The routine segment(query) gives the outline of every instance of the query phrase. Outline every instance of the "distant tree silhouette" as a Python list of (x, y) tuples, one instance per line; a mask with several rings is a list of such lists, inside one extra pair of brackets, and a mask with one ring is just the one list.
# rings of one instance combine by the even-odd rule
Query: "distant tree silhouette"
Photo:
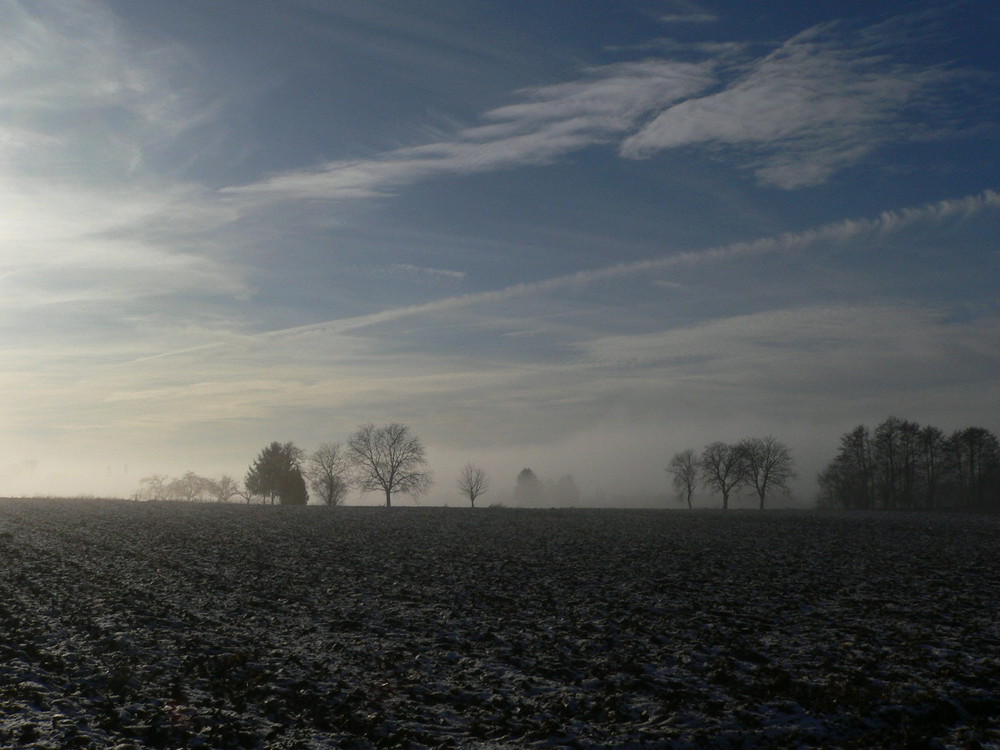
[(174, 500), (189, 502), (200, 500), (209, 488), (209, 480), (189, 470), (183, 476), (169, 482), (165, 489), (166, 496)]
[(920, 430), (918, 445), (918, 475), (922, 481), (922, 485), (919, 491), (920, 497), (919, 505), (928, 508), (939, 508), (943, 499), (948, 469), (948, 440), (941, 429), (929, 425)]
[(954, 506), (1000, 507), (1000, 444), (994, 434), (984, 428), (972, 427), (956, 431), (946, 438), (941, 430), (932, 426), (921, 427), (916, 423), (890, 416), (881, 423), (870, 438), (867, 428), (860, 426), (842, 436), (838, 453), (818, 477), (820, 489), (819, 501), (822, 506), (848, 508), (915, 509)]
[(171, 478), (165, 475), (155, 474), (140, 479), (140, 488), (133, 496), (138, 500), (158, 500), (191, 501), (202, 500), (209, 490), (210, 481), (190, 471), (178, 478)]
[(469, 499), (472, 507), (475, 507), (475, 502), (477, 498), (488, 491), (490, 484), (489, 477), (483, 469), (471, 463), (467, 463), (463, 468), (457, 481), (458, 487), (462, 494)]
[(245, 479), (246, 491), (252, 495), (259, 496), (273, 504), (276, 500), (282, 504), (295, 505), (305, 505), (308, 501), (308, 494), (301, 469), (302, 451), (291, 442), (282, 444), (276, 441), (263, 449), (249, 469)]
[(555, 504), (572, 506), (576, 505), (580, 502), (581, 494), (576, 483), (571, 474), (566, 474), (557, 481), (552, 489), (552, 498)]
[(431, 473), (426, 469), (427, 463), (425, 450), (419, 438), (411, 434), (408, 426), (396, 422), (378, 427), (372, 424), (361, 425), (348, 441), (348, 451), (353, 468), (357, 486), (364, 491), (382, 491), (385, 495), (387, 507), (391, 507), (392, 494), (401, 492), (416, 497), (426, 492), (432, 484)]
[(767, 495), (776, 491), (788, 494), (788, 481), (796, 476), (792, 468), (792, 460), (789, 448), (773, 437), (769, 436), (764, 438), (748, 438), (737, 443), (736, 450), (743, 465), (746, 484), (754, 489), (758, 496), (760, 509), (764, 508)]
[(674, 455), (666, 471), (672, 475), (672, 483), (677, 493), (679, 500), (686, 502), (688, 509), (693, 508), (692, 499), (694, 491), (698, 483), (699, 469), (699, 463), (692, 449), (687, 449)]
[(514, 496), (516, 502), (530, 505), (535, 504), (540, 501), (542, 494), (542, 486), (539, 479), (531, 469), (526, 467), (518, 473)]
[(879, 504), (886, 509), (910, 509), (916, 507), (918, 500), (918, 462), (921, 428), (917, 423), (890, 416), (876, 428), (872, 440)]
[(722, 495), (723, 509), (728, 509), (730, 493), (746, 482), (746, 466), (741, 453), (737, 446), (720, 442), (714, 442), (706, 447), (701, 455), (700, 468), (702, 479), (707, 488)]
[(841, 437), (839, 454), (817, 478), (820, 489), (819, 504), (824, 507), (841, 507), (855, 509), (870, 509), (876, 506), (877, 485), (875, 471), (875, 459), (869, 431), (864, 425), (860, 425)]
[(206, 491), (216, 502), (223, 503), (228, 503), (235, 497), (242, 496), (242, 492), (240, 487), (236, 480), (227, 475), (223, 475), (219, 480), (215, 481), (211, 480), (207, 480), (207, 487)]
[(952, 459), (953, 473), (960, 501), (964, 505), (982, 506), (989, 505), (1000, 505), (1000, 443), (996, 435), (983, 428), (977, 427), (970, 427), (953, 433), (950, 439), (950, 451)]
[(310, 486), (326, 505), (334, 506), (341, 505), (346, 497), (350, 485), (349, 478), (350, 464), (347, 449), (339, 443), (324, 443), (306, 459), (304, 472)]
[(170, 481), (169, 477), (159, 474), (154, 474), (140, 479), (140, 488), (135, 494), (136, 499), (141, 500), (162, 500), (167, 498), (166, 488)]

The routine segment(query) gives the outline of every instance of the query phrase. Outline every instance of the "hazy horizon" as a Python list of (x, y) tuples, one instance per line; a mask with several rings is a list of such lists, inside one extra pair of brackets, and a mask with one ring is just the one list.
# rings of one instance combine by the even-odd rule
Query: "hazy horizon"
[(975, 425), (1000, 433), (1000, 194), (997, 179), (1000, 109), (999, 7), (987, 0), (808, 4), (779, 0), (751, 3), (669, 0), (512, 2), (295, 0), (279, 4), (217, 0), (186, 4), (133, 0), (10, 1), (0, 7), (0, 177), (6, 204), (0, 220), (0, 330), (5, 354), (0, 495), (130, 495), (148, 474), (242, 475), (263, 446), (275, 439), (309, 449), (346, 438), (362, 423), (404, 422), (424, 441), (436, 484), (424, 504), (462, 504), (454, 479), (469, 460), (487, 469), (494, 487), (482, 502), (505, 502), (523, 466), (552, 482), (570, 473), (584, 496), (672, 494), (665, 468), (675, 451), (770, 434), (788, 445), (795, 460), (794, 500), (808, 504), (843, 432), (893, 415), (951, 431)]

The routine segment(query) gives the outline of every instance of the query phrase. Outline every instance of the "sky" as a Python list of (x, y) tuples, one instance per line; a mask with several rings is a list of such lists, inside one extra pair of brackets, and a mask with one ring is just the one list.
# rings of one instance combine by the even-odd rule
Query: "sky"
[(792, 499), (811, 502), (817, 474), (834, 455), (841, 433), (894, 415), (951, 430), (976, 425), (1000, 432), (1000, 154), (1000, 7), (992, 0), (794, 2), (790, 0), (407, 0), (197, 0), (0, 0), (0, 494), (129, 494), (150, 474), (243, 475), (257, 452), (274, 439), (307, 449), (345, 439), (362, 423), (404, 422), (424, 441), (437, 486), (423, 504), (459, 503), (454, 479), (466, 461), (482, 465), (493, 479), (485, 503), (507, 501), (521, 467), (546, 481), (571, 473), (586, 497), (609, 505), (670, 492), (665, 466), (678, 450), (772, 434), (790, 446), (798, 473)]

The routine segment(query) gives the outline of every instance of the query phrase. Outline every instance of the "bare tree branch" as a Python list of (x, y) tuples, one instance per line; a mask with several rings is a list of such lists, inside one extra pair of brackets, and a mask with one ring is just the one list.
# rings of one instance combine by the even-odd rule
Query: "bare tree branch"
[(490, 485), (490, 481), (485, 471), (481, 468), (468, 462), (462, 470), (458, 480), (458, 487), (463, 494), (470, 499), (471, 506), (474, 507), (476, 499), (487, 491)]
[(715, 442), (706, 447), (703, 452), (700, 463), (702, 478), (706, 486), (722, 495), (723, 503), (723, 509), (728, 509), (729, 499), (731, 492), (745, 482), (746, 476), (745, 466), (737, 446), (719, 442)]
[(381, 491), (385, 493), (387, 507), (391, 506), (392, 494), (400, 492), (416, 497), (426, 492), (432, 484), (431, 473), (425, 469), (427, 463), (424, 448), (419, 439), (411, 434), (408, 426), (396, 422), (377, 427), (372, 424), (361, 425), (348, 441), (348, 452), (354, 468), (356, 485), (363, 491)]
[(749, 438), (742, 441), (736, 447), (744, 467), (746, 483), (754, 488), (759, 498), (759, 508), (764, 509), (766, 496), (775, 491), (788, 492), (788, 481), (796, 476), (792, 468), (792, 460), (789, 448), (773, 437), (769, 436), (764, 438)]
[(692, 509), (692, 497), (698, 481), (699, 464), (691, 448), (674, 455), (666, 471), (673, 476), (672, 483), (678, 494), (678, 499), (686, 502), (688, 509)]
[(350, 486), (349, 473), (351, 467), (347, 450), (341, 443), (326, 443), (321, 445), (307, 458), (304, 469), (305, 476), (310, 486), (319, 496), (324, 503), (331, 506), (342, 505)]

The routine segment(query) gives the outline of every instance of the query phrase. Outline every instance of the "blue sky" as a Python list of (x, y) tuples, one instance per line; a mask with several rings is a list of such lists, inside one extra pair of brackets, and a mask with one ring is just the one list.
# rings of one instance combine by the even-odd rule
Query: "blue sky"
[(360, 422), (406, 421), (427, 444), (438, 487), (428, 502), (455, 502), (454, 477), (466, 460), (481, 463), (494, 478), (494, 500), (502, 500), (522, 465), (551, 480), (571, 472), (586, 493), (661, 492), (670, 455), (711, 442), (772, 433), (793, 447), (805, 500), (844, 430), (894, 414), (951, 430), (975, 424), (1000, 431), (1000, 241), (1000, 57), (995, 42), (1000, 10), (994, 2), (690, 2), (679, 0), (420, 1), (399, 2), (206, 0), (181, 4), (140, 0), (7, 2), (0, 7), (0, 342), (4, 353), (0, 493), (129, 493), (146, 474), (185, 472), (240, 475), (264, 443), (290, 439), (307, 449), (346, 437)]

